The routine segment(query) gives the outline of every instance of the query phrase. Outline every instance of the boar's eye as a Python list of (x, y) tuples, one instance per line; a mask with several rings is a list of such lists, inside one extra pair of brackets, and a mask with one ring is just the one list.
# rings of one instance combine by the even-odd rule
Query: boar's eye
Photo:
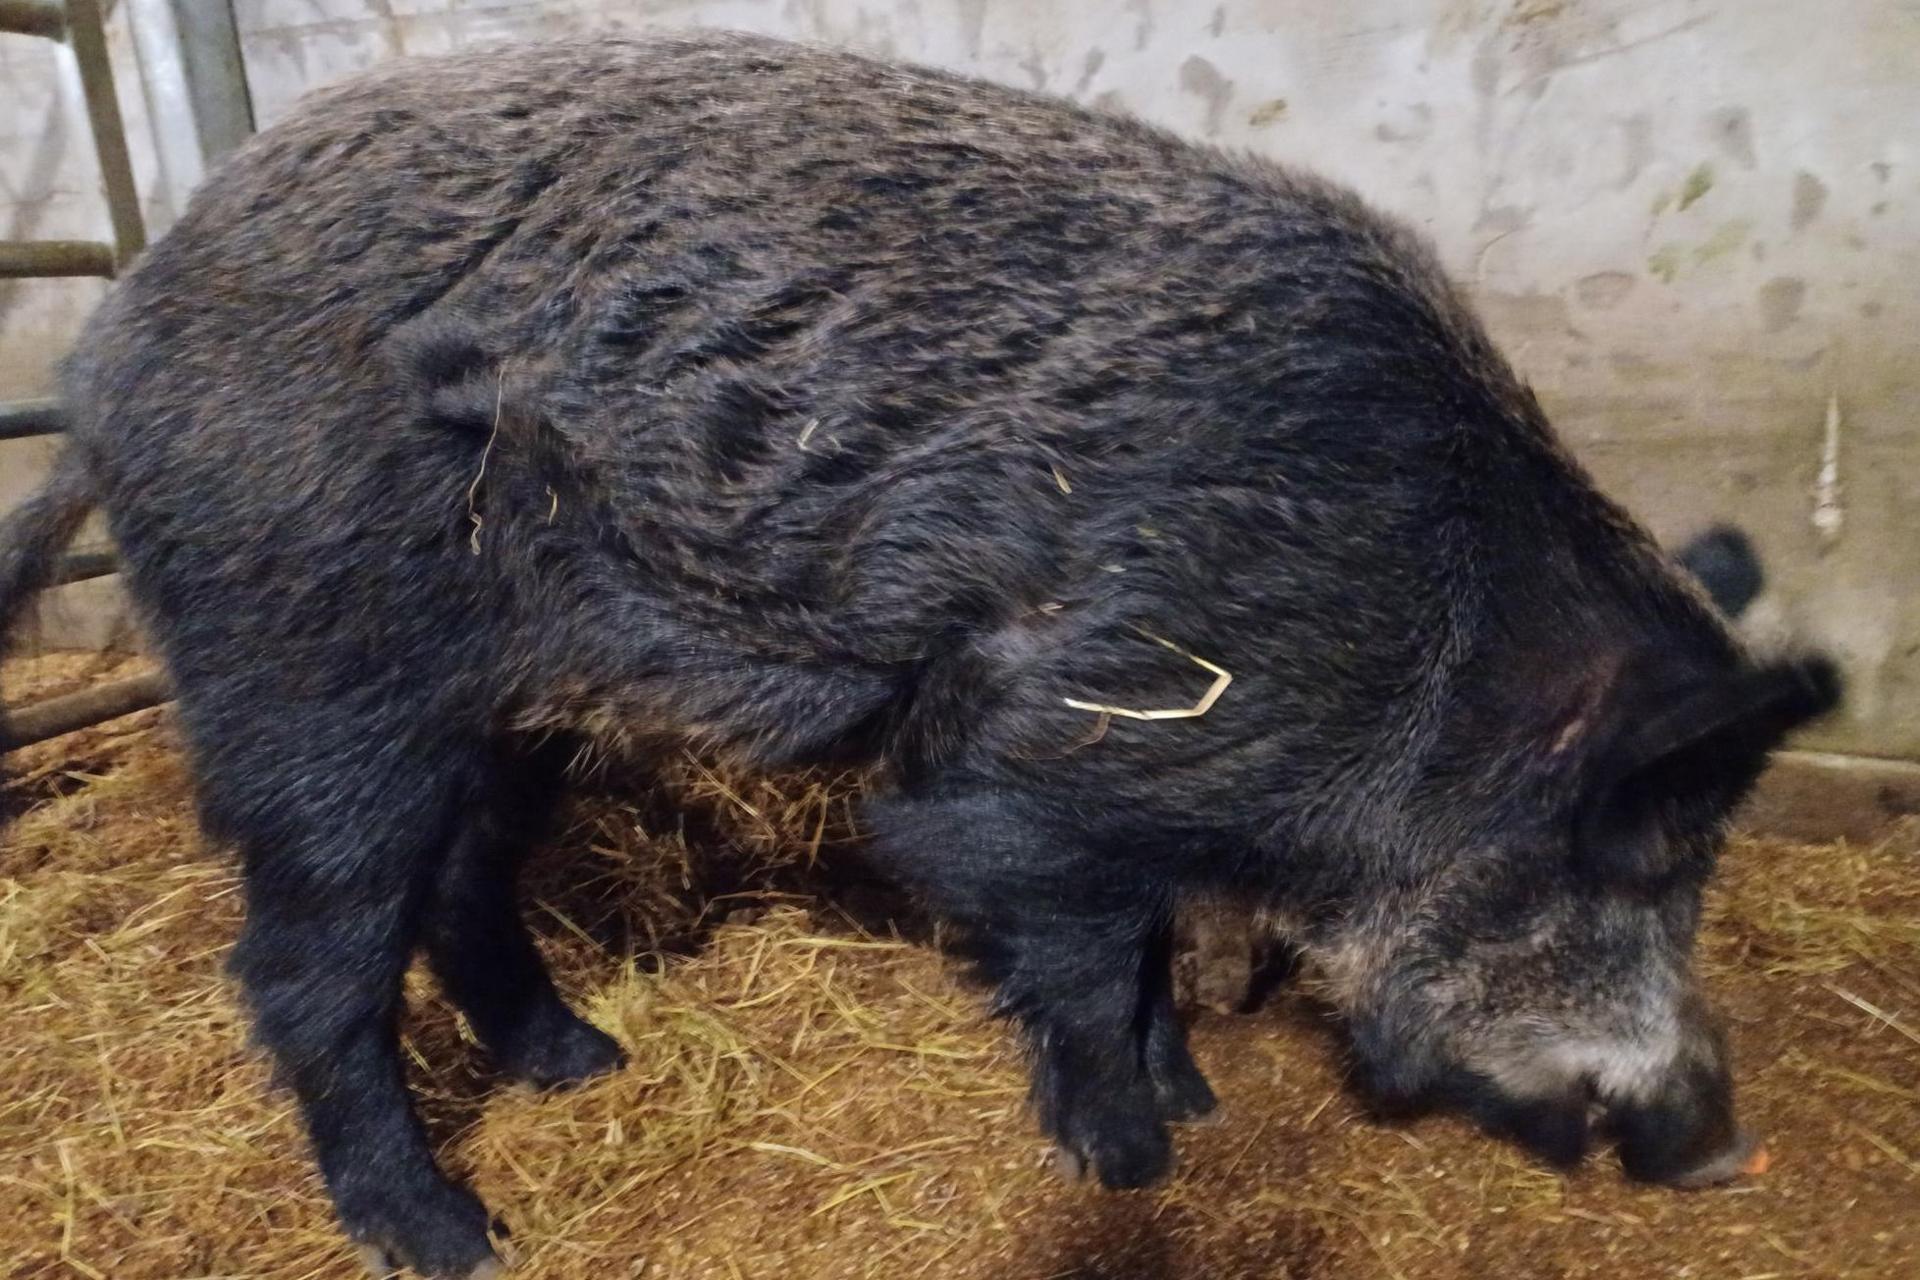
[(1773, 663), (1714, 682), (1645, 718), (1597, 762), (1576, 820), (1576, 853), (1583, 867), (1613, 883), (1653, 883), (1676, 872), (1681, 853), (1697, 838), (1709, 834), (1758, 777), (1769, 753), (1789, 731), (1835, 707), (1842, 687), (1836, 667), (1824, 657)]

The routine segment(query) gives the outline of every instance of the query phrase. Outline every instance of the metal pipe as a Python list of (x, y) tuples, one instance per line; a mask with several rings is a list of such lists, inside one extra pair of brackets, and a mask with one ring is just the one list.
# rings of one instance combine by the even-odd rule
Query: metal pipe
[(169, 688), (163, 675), (154, 673), (114, 682), (74, 694), (49, 699), (12, 710), (0, 719), (0, 752), (6, 752), (149, 708), (169, 699)]
[(34, 437), (58, 433), (66, 428), (66, 416), (58, 400), (44, 398), (0, 403), (0, 440)]
[(255, 123), (232, 0), (170, 0), (179, 39), (182, 65), (203, 162), (208, 166), (238, 146), (254, 131)]
[(112, 277), (115, 269), (115, 247), (101, 242), (51, 240), (0, 242), (0, 278), (40, 278), (89, 276)]
[(63, 5), (51, 0), (0, 0), (0, 32), (39, 36), (58, 41), (64, 38), (66, 23)]
[(123, 268), (145, 247), (145, 228), (117, 97), (99, 0), (66, 0), (69, 42), (78, 66), (114, 233), (116, 263)]

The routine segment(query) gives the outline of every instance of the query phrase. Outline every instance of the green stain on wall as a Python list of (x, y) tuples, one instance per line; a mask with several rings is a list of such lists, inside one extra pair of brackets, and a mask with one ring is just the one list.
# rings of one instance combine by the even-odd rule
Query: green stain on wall
[(1714, 173), (1710, 164), (1702, 163), (1688, 174), (1682, 185), (1677, 205), (1677, 211), (1684, 211), (1703, 197), (1711, 190), (1714, 183)]

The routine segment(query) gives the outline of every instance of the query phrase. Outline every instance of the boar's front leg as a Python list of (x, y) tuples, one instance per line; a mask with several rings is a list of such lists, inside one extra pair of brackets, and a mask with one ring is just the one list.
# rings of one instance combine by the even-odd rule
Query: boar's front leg
[(1143, 1187), (1167, 1171), (1173, 1153), (1164, 1120), (1195, 1115), (1211, 1106), (1212, 1096), (1187, 1055), (1183, 1031), (1174, 1014), (1169, 971), (1172, 887), (1116, 855), (1092, 849), (1004, 794), (918, 792), (875, 802), (869, 810), (878, 850), (887, 868), (923, 895), (935, 911), (961, 928), (963, 950), (997, 989), (995, 1011), (1020, 1022), (1032, 1051), (1032, 1098), (1042, 1126), (1060, 1145), (1070, 1166), (1090, 1167), (1108, 1188)]
[(1213, 1091), (1189, 1053), (1184, 1025), (1179, 1018), (1172, 964), (1175, 938), (1171, 929), (1163, 931), (1148, 956), (1144, 974), (1148, 987), (1144, 1055), (1148, 1074), (1154, 1088), (1162, 1117), (1171, 1122), (1194, 1120), (1213, 1112), (1217, 1104)]

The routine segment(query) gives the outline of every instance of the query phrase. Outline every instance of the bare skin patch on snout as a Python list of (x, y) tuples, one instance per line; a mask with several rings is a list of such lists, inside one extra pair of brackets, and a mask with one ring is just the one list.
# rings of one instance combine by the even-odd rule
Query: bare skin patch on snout
[(1688, 1171), (1670, 1180), (1670, 1185), (1683, 1189), (1701, 1189), (1725, 1184), (1743, 1176), (1757, 1176), (1766, 1172), (1771, 1164), (1770, 1152), (1759, 1140), (1742, 1130), (1726, 1150)]

